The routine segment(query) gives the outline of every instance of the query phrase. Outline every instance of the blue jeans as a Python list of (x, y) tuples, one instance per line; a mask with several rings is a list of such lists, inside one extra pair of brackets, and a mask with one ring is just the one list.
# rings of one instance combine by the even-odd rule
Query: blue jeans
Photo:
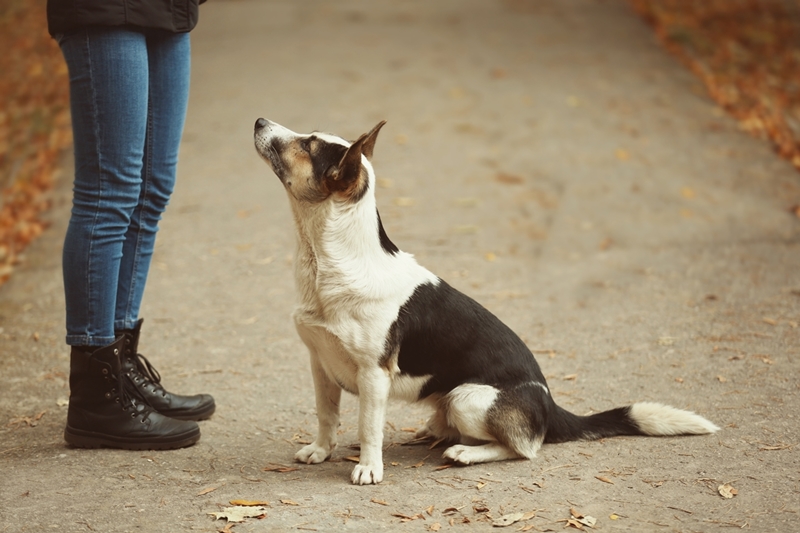
[(190, 34), (120, 28), (91, 28), (57, 36), (69, 70), (75, 165), (72, 212), (64, 243), (63, 266), (66, 306), (66, 343), (75, 346), (103, 346), (115, 341), (115, 331), (133, 328), (136, 323), (153, 252), (158, 224), (174, 187), (179, 146), (188, 102), (190, 63)]

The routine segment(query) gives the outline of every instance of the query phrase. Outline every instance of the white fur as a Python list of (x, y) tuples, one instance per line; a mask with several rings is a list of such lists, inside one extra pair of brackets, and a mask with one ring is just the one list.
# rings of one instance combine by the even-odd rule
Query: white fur
[(717, 432), (720, 428), (708, 420), (692, 412), (653, 402), (639, 402), (630, 406), (630, 416), (645, 435), (652, 435), (707, 434)]

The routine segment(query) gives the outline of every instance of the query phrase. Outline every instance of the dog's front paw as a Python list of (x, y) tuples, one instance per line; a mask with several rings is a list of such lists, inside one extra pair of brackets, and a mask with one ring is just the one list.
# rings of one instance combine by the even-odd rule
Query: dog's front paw
[(329, 446), (321, 446), (315, 442), (304, 447), (297, 452), (294, 457), (296, 461), (307, 464), (316, 464), (321, 463), (330, 457), (335, 445)]
[(383, 478), (383, 465), (379, 463), (374, 465), (366, 464), (358, 464), (353, 470), (351, 476), (351, 480), (353, 484), (363, 485), (368, 484), (377, 484), (381, 482)]

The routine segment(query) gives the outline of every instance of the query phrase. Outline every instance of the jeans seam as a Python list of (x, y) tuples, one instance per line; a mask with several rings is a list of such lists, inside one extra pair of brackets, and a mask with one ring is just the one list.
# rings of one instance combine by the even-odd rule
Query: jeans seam
[[(88, 65), (92, 106), (93, 128), (95, 146), (95, 150), (97, 154), (97, 166), (95, 170), (98, 174), (99, 188), (99, 192), (92, 221), (92, 229), (91, 233), (95, 235), (100, 215), (100, 207), (102, 203), (104, 187), (104, 176), (102, 170), (102, 161), (103, 155), (100, 148), (99, 113), (99, 108), (97, 100), (97, 95), (96, 82), (93, 70), (93, 64), (91, 52), (91, 40), (88, 32), (84, 32), (86, 56)], [(93, 254), (94, 242), (90, 240), (88, 249), (87, 288), (87, 297), (91, 300), (94, 288), (92, 271), (95, 267), (93, 259)], [(90, 302), (87, 302), (88, 314), (88, 324), (96, 324), (95, 310)], [(90, 339), (96, 335), (88, 334)]]

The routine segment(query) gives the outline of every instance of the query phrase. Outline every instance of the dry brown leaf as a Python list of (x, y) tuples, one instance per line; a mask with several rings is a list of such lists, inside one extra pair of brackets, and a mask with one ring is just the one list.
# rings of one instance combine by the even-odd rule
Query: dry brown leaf
[(360, 457), (358, 456), (348, 456), (344, 458), (345, 460), (357, 463), (361, 462), (360, 461)]
[(218, 487), (209, 487), (200, 491), (200, 492), (195, 495), (197, 496), (201, 496), (217, 490)]
[(263, 468), (262, 471), (269, 472), (274, 472), (285, 473), (300, 470), (296, 467), (283, 465), (274, 464)]
[(415, 199), (408, 197), (396, 197), (393, 201), (394, 205), (401, 207), (407, 207), (415, 205)]
[(234, 506), (269, 506), (270, 502), (262, 500), (231, 500), (229, 503)]
[(727, 499), (731, 499), (738, 494), (738, 490), (729, 484), (725, 483), (727, 484), (720, 485), (717, 490), (722, 497)]
[(386, 502), (386, 501), (378, 499), (374, 497), (372, 498), (371, 498), (370, 502), (386, 506), (390, 505)]
[(437, 522), (435, 523), (430, 525), (428, 529), (431, 531), (437, 532), (438, 531), (441, 529), (441, 524)]
[(430, 505), (427, 509), (426, 507), (426, 511), (430, 517), (431, 515), (432, 517), (433, 511), (435, 509), (435, 505)]
[(243, 522), (247, 518), (262, 518), (266, 517), (266, 509), (262, 507), (235, 506), (233, 507), (225, 507), (222, 511), (206, 513), (213, 516), (217, 519), (225, 519), (229, 522)]
[(492, 521), (492, 525), (495, 527), (506, 527), (511, 525), (523, 519), (524, 513), (519, 513), (515, 513), (504, 515)]
[(763, 322), (773, 326), (778, 325), (778, 320), (775, 319), (770, 317), (762, 317), (762, 320)]
[(513, 185), (520, 184), (524, 183), (524, 178), (520, 176), (503, 172), (498, 172), (495, 176), (495, 180), (501, 183)]
[(280, 502), (285, 505), (294, 506), (300, 506), (300, 504), (292, 500), (288, 499), (281, 499)]
[(595, 478), (605, 483), (612, 484), (614, 484), (615, 483), (608, 478), (603, 476), (595, 476)]

